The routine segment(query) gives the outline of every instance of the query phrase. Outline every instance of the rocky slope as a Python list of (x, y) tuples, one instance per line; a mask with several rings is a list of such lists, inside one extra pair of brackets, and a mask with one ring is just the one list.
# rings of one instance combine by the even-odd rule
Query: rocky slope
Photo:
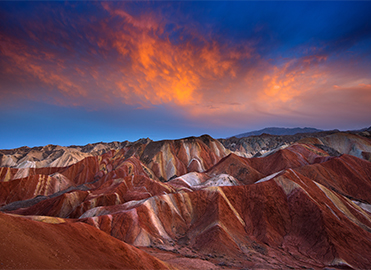
[(42, 147), (36, 147), (30, 148), (26, 146), (14, 149), (4, 150), (0, 150), (0, 164), (2, 167), (25, 168), (59, 167), (66, 167), (75, 163), (89, 156), (97, 156), (105, 153), (113, 149), (121, 149), (126, 146), (129, 147), (134, 144), (148, 143), (150, 139), (143, 139), (133, 143), (126, 141), (121, 143), (117, 142), (107, 143), (100, 143), (90, 144), (83, 146), (71, 146), (67, 147), (55, 145), (49, 145)]
[(72, 223), (50, 224), (46, 222), (40, 222), (29, 220), (24, 218), (0, 213), (0, 226), (1, 242), (0, 246), (1, 258), (1, 268), (10, 269), (99, 269), (107, 268), (132, 269), (169, 269), (171, 267), (145, 252), (112, 237), (92, 227), (82, 223)]
[(277, 149), (284, 148), (296, 142), (301, 142), (315, 144), (317, 147), (324, 148), (332, 155), (340, 155), (340, 153), (354, 154), (359, 157), (364, 151), (365, 158), (369, 160), (368, 153), (370, 150), (371, 128), (370, 129), (359, 131), (340, 132), (335, 130), (331, 131), (325, 131), (313, 133), (300, 133), (293, 135), (277, 135), (263, 134), (259, 136), (252, 136), (240, 138), (233, 137), (226, 139), (219, 139), (223, 146), (241, 156), (248, 157), (257, 157), (267, 155), (272, 151), (276, 151)]
[[(53, 268), (79, 267), (79, 263), (62, 264), (62, 259), (82, 248), (81, 256), (89, 260), (87, 253), (96, 254), (97, 258), (104, 258), (98, 247), (108, 240), (112, 248), (106, 251), (111, 257), (97, 261), (91, 260), (90, 266), (97, 268), (131, 267), (140, 268), (177, 267), (183, 269), (253, 268), (264, 269), (310, 268), (319, 269), (326, 267), (364, 269), (371, 268), (371, 142), (367, 134), (337, 133), (322, 133), (313, 137), (301, 135), (290, 137), (259, 136), (240, 140), (243, 150), (238, 152), (223, 147), (232, 141), (216, 141), (207, 135), (182, 139), (156, 142), (144, 140), (133, 143), (116, 143), (99, 154), (95, 153), (79, 161), (62, 166), (26, 167), (20, 168), (3, 166), (0, 170), (0, 206), (2, 223), (11, 222), (10, 226), (0, 227), (11, 231), (10, 235), (26, 233), (26, 227), (38, 228), (55, 233), (61, 230), (60, 239), (75, 239), (82, 243), (71, 248), (69, 240), (63, 246), (64, 253), (55, 253), (58, 258)], [(117, 266), (118, 258), (113, 250), (120, 243), (133, 253), (130, 257), (144, 256), (143, 265), (138, 265), (128, 259), (123, 266)], [(47, 262), (50, 254), (42, 255), (29, 255), (26, 262), (35, 267)], [(56, 246), (63, 245), (43, 237), (40, 241), (41, 250), (50, 242)], [(243, 157), (250, 148), (260, 153), (259, 157)], [(268, 145), (266, 151), (258, 150), (255, 145)], [(6, 150), (7, 155), (14, 155), (19, 150)], [(93, 238), (87, 237), (81, 230), (94, 234)], [(83, 248), (83, 237), (91, 239)], [(67, 223), (52, 226), (46, 222)], [(16, 256), (16, 250), (11, 250), (8, 256)], [(44, 155), (47, 160), (51, 153)]]

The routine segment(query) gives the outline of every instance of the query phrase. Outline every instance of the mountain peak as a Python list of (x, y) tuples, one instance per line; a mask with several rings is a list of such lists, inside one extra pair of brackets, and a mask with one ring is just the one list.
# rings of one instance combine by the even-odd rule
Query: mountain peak
[(270, 127), (259, 130), (248, 132), (236, 135), (234, 136), (238, 138), (253, 136), (258, 136), (263, 134), (278, 135), (294, 135), (298, 133), (311, 133), (324, 131), (319, 129), (309, 127), (299, 128), (301, 127), (291, 128)]

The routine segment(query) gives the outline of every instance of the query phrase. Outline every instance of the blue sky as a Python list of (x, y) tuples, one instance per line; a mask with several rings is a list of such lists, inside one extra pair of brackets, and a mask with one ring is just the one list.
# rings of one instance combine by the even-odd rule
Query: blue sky
[(146, 136), (156, 140), (208, 134), (214, 137), (225, 137), (269, 126), (296, 127), (309, 126), (324, 129), (354, 129), (370, 126), (371, 104), (371, 23), (369, 14), (371, 2), (337, 1), (286, 1), (261, 2), (245, 1), (213, 1), (95, 2), (18, 2), (0, 2), (0, 122), (2, 129), (0, 136), (0, 148), (54, 144), (64, 145), (93, 143), (100, 141), (133, 141)]

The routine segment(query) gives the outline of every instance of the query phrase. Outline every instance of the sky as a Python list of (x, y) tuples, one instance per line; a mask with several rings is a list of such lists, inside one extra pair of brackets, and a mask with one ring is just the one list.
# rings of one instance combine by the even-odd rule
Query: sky
[(68, 145), (82, 145), (87, 143), (134, 140), (148, 137), (154, 140), (171, 139), (208, 134), (218, 139), (266, 127), (313, 127), (327, 130), (331, 129), (350, 130), (371, 126), (371, 1), (308, 1), (215, 1), (150, 1), (60, 2), (56, 1), (16, 2), (0, 1), (0, 149), (51, 144)]

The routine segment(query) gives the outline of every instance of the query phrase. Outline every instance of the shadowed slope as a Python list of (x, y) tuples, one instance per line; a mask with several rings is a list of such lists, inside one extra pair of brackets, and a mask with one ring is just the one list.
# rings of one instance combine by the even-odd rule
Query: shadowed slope
[[(348, 199), (307, 178), (293, 170), (289, 170), (283, 175), (276, 178), (275, 180), (285, 191), (288, 197), (292, 227), (291, 231), (285, 236), (284, 247), (291, 252), (298, 251), (302, 254), (307, 254), (308, 257), (316, 259), (326, 260), (329, 265), (348, 266), (364, 269), (369, 268), (371, 264), (370, 256), (371, 250), (371, 215)], [(292, 185), (293, 181), (297, 185)]]
[(92, 189), (88, 191), (83, 191), (77, 190), (65, 193), (54, 198), (47, 199), (32, 206), (13, 211), (13, 213), (25, 215), (44, 215), (68, 218), (77, 218), (90, 209), (100, 206), (106, 206), (122, 204), (129, 201), (146, 199), (154, 195), (172, 193), (176, 191), (169, 185), (148, 178), (140, 175), (132, 175), (124, 178), (120, 178), (108, 181), (98, 188)]
[(267, 176), (280, 171), (291, 168), (295, 168), (315, 163), (320, 163), (329, 159), (329, 155), (324, 151), (311, 145), (303, 144), (294, 144), (284, 149), (280, 149), (277, 151), (270, 154), (270, 155), (258, 158), (254, 158), (246, 159), (249, 165), (256, 170), (265, 176)]
[(328, 188), (348, 197), (349, 198), (354, 199), (371, 204), (371, 163), (362, 159), (349, 155), (342, 155), (342, 156), (333, 158), (323, 163), (310, 165), (297, 168), (294, 170), (313, 180), (320, 183)]
[(371, 161), (371, 140), (368, 138), (354, 134), (341, 133), (337, 133), (321, 138), (320, 139), (323, 144), (328, 146), (334, 149), (343, 154), (348, 154), (353, 156)]
[(9, 269), (102, 269), (112, 268), (129, 269), (166, 269), (169, 267), (157, 259), (146, 253), (122, 242), (88, 225), (81, 223), (57, 224), (50, 224), (34, 221), (19, 217), (15, 217), (0, 213), (0, 234), (2, 239), (0, 244), (1, 262), (1, 267)]
[(223, 159), (217, 164), (207, 171), (205, 172), (210, 175), (217, 175), (223, 173), (228, 174), (239, 180), (242, 184), (246, 185), (247, 184), (251, 184), (264, 177), (262, 173), (259, 172), (250, 165), (248, 159), (240, 157), (232, 153)]

